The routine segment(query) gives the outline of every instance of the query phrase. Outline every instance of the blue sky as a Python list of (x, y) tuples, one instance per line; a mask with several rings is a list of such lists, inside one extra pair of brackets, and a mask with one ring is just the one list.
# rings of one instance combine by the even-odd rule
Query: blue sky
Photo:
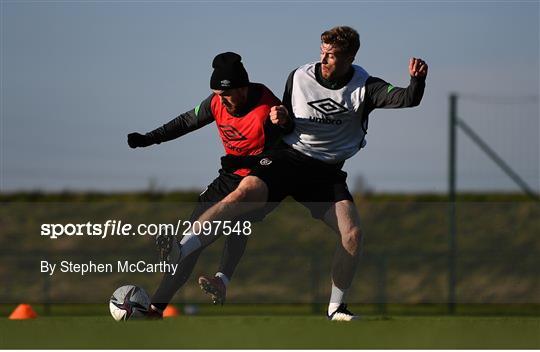
[[(222, 51), (234, 51), (241, 54), (252, 81), (264, 83), (280, 97), (289, 71), (301, 65), (318, 59), (320, 33), (336, 25), (350, 25), (359, 31), (362, 44), (355, 62), (372, 74), (401, 87), (408, 84), (407, 63), (410, 56), (422, 57), (431, 66), (425, 96), (420, 108), (376, 111), (371, 116), (367, 147), (346, 163), (350, 186), (360, 174), (375, 191), (445, 191), (447, 182), (448, 93), (457, 92), (463, 96), (518, 97), (539, 97), (539, 2), (335, 2), (330, 5), (319, 2), (137, 2), (1, 1), (1, 169), (0, 190), (7, 191), (26, 189), (121, 190), (144, 189), (152, 179), (161, 189), (204, 188), (217, 174), (218, 162), (223, 150), (213, 124), (172, 142), (134, 151), (126, 145), (126, 133), (150, 131), (196, 105), (208, 95), (212, 58)], [(464, 98), (460, 101), (459, 112), (520, 174), (534, 189), (539, 190), (539, 102), (519, 104), (487, 104)], [(458, 187), (464, 190), (512, 190), (517, 187), (460, 133)]]

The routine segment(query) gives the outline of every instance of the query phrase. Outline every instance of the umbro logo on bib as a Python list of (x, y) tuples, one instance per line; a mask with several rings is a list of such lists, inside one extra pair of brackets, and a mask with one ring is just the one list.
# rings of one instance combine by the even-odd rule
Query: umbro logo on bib
[(230, 125), (218, 125), (219, 128), (222, 134), (222, 137), (228, 141), (242, 141), (247, 139), (241, 132), (234, 127)]
[(319, 100), (313, 101), (306, 103), (316, 110), (326, 116), (329, 116), (346, 112), (349, 110), (347, 108), (341, 105), (330, 98)]

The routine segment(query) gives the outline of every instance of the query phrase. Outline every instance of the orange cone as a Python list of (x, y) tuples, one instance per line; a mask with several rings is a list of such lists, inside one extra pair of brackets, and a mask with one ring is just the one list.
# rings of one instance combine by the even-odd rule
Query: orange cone
[(179, 316), (180, 314), (179, 310), (176, 307), (172, 305), (168, 305), (164, 311), (163, 312), (163, 316), (164, 318), (173, 317)]
[(11, 314), (8, 319), (16, 320), (31, 319), (37, 318), (37, 314), (29, 304), (19, 304)]

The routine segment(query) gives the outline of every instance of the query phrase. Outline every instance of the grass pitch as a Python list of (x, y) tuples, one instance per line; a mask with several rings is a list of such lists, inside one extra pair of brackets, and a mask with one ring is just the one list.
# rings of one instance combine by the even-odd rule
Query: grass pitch
[(409, 317), (367, 317), (351, 323), (330, 322), (319, 316), (182, 316), (161, 321), (132, 321), (117, 323), (109, 317), (41, 317), (35, 320), (21, 321), (0, 320), (0, 349), (36, 348), (40, 349), (89, 348), (157, 349), (161, 348), (220, 349), (224, 348), (245, 349), (289, 348), (328, 349), (376, 349), (380, 348), (405, 349), (465, 349), (540, 349), (540, 317)]

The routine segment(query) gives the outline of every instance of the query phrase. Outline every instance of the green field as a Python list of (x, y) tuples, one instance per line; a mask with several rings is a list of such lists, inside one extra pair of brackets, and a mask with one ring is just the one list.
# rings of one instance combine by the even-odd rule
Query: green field
[(0, 348), (201, 348), (219, 349), (226, 348), (244, 349), (255, 348), (364, 349), (388, 348), (441, 349), (481, 348), (488, 349), (512, 348), (517, 349), (540, 349), (540, 319), (536, 317), (445, 317), (441, 316), (419, 317), (367, 317), (352, 323), (329, 322), (322, 316), (184, 316), (157, 321), (132, 321), (125, 323), (116, 323), (109, 317), (45, 317), (30, 321), (11, 321), (7, 319), (0, 320)]
[(325, 309), (329, 295), (331, 261), (337, 240), (322, 223), (314, 221), (303, 207), (293, 202), (285, 202), (262, 223), (254, 225), (254, 234), (227, 294), (228, 303), (223, 307), (211, 306), (196, 282), (197, 275), (217, 270), (223, 242), (210, 246), (201, 257), (191, 278), (172, 300), (175, 305), (194, 304), (199, 308), (198, 315), (155, 321), (113, 322), (106, 303), (115, 288), (127, 283), (135, 283), (152, 293), (162, 277), (157, 274), (121, 274), (77, 276), (69, 274), (50, 276), (39, 273), (39, 260), (114, 260), (118, 258), (155, 260), (153, 239), (140, 236), (105, 240), (76, 238), (53, 241), (39, 236), (40, 223), (83, 223), (91, 218), (95, 223), (117, 218), (132, 223), (168, 223), (188, 217), (197, 194), (175, 193), (166, 195), (121, 194), (117, 195), (75, 194), (0, 196), (6, 206), (0, 208), (2, 231), (0, 238), (0, 282), (4, 283), (0, 296), (0, 317), (6, 317), (20, 302), (31, 303), (40, 318), (30, 321), (12, 321), (0, 318), (0, 348), (86, 348), (138, 348), (247, 349), (251, 348), (368, 349), (540, 349), (540, 243), (537, 238), (540, 225), (540, 206), (514, 195), (469, 196), (459, 199), (457, 206), (458, 249), (455, 315), (448, 315), (448, 205), (443, 196), (376, 196), (356, 199), (366, 232), (365, 249), (352, 288), (348, 294), (351, 310), (365, 315), (362, 320), (351, 323), (330, 322), (317, 312)]

